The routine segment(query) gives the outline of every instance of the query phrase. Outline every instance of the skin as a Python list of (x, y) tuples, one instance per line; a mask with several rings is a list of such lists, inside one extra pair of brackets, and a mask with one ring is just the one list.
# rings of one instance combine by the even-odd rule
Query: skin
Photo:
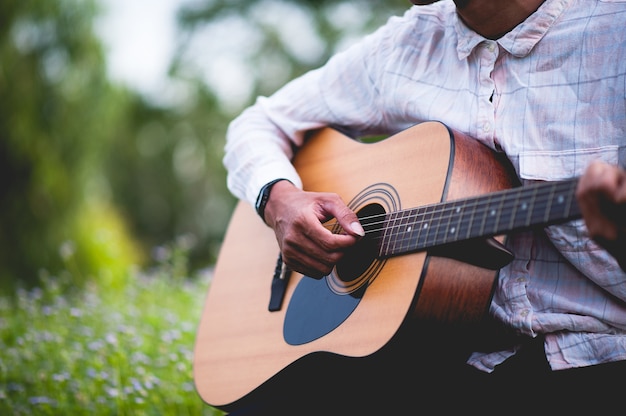
[[(530, 15), (542, 4), (544, 0), (455, 0), (458, 14), (467, 26), (471, 28), (476, 32), (489, 39), (496, 39), (504, 35), (526, 19)], [(431, 4), (438, 1), (427, 1), (411, 0), (412, 4), (421, 5)]]
[(626, 271), (626, 171), (616, 166), (597, 161), (590, 164), (583, 176), (579, 180), (576, 195), (582, 214), (591, 237), (611, 253), (618, 261), (622, 269)]
[[(265, 211), (266, 222), (274, 230), (286, 264), (292, 269), (312, 277), (321, 277), (330, 273), (333, 267), (341, 258), (346, 250), (357, 242), (364, 234), (357, 217), (336, 194), (306, 192), (298, 189), (287, 181), (282, 181), (273, 186)], [(620, 263), (622, 269), (626, 269), (626, 173), (622, 169), (599, 162), (591, 164), (579, 181), (576, 196), (591, 237), (608, 250)], [(458, 15), (470, 28), (487, 38), (497, 39), (521, 23), (542, 4), (544, 0), (455, 0)], [(345, 231), (335, 235), (322, 226), (322, 222), (335, 217)], [(412, 3), (420, 5), (433, 3), (437, 1), (427, 1), (411, 0)]]

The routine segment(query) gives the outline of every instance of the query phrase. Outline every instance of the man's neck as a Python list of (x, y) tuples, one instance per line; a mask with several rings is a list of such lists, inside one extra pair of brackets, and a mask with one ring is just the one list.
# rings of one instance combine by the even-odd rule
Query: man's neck
[(457, 13), (466, 25), (481, 35), (489, 39), (498, 39), (510, 31), (534, 13), (545, 0), (454, 0), (457, 7)]

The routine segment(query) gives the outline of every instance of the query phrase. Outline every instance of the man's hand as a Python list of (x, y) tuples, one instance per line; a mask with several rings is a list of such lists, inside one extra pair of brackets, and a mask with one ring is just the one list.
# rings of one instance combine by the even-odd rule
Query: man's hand
[[(342, 257), (346, 249), (352, 246), (364, 235), (364, 231), (355, 213), (347, 207), (338, 195), (330, 193), (317, 193), (301, 191), (288, 181), (282, 181), (273, 186), (265, 211), (265, 219), (267, 224), (274, 229), (284, 262), (291, 269), (311, 277), (320, 278), (329, 274), (334, 266)], [(335, 217), (343, 229), (342, 233), (334, 234), (321, 223)]]
[(584, 219), (591, 237), (610, 252), (618, 261), (622, 269), (626, 271), (626, 171), (618, 167), (601, 162), (592, 162), (580, 180), (576, 192), (576, 196)]

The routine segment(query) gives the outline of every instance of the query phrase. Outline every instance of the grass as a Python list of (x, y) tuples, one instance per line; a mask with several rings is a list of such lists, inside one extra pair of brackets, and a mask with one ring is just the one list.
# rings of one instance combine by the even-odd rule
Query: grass
[(195, 390), (192, 373), (193, 350), (195, 335), (209, 281), (208, 273), (192, 279), (169, 276), (169, 270), (162, 268), (150, 273), (133, 272), (122, 288), (111, 289), (103, 282), (91, 282), (79, 291), (66, 291), (62, 279), (49, 276), (42, 278), (40, 286), (32, 289), (17, 289), (15, 293), (0, 295), (0, 415), (220, 415), (224, 414), (203, 403)]

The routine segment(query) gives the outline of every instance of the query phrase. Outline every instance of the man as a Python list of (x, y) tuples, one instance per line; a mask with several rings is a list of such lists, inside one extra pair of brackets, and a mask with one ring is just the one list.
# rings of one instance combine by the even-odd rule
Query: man
[[(390, 399), (376, 394), (362, 398), (375, 409), (418, 409), (421, 404), (451, 411), (486, 410), (502, 413), (537, 408), (538, 402), (552, 411), (619, 403), (612, 378), (626, 373), (626, 174), (617, 167), (626, 157), (626, 2), (605, 0), (482, 0), (412, 1), (416, 5), (319, 69), (291, 82), (271, 97), (260, 99), (232, 123), (228, 133), (225, 160), (231, 192), (257, 206), (264, 221), (274, 230), (286, 265), (313, 278), (327, 275), (343, 254), (365, 234), (357, 217), (337, 195), (302, 191), (300, 178), (290, 162), (307, 131), (333, 125), (356, 136), (392, 134), (424, 121), (439, 120), (508, 157), (523, 185), (581, 177), (576, 194), (584, 220), (511, 234), (506, 243), (516, 258), (500, 271), (489, 315), (514, 335), (513, 342), (474, 352), (459, 366), (453, 352), (429, 350), (406, 372), (420, 378), (399, 390), (385, 389)], [(334, 217), (345, 231), (333, 235), (321, 222)], [(379, 380), (370, 387), (380, 392), (387, 382)], [(331, 380), (319, 380), (320, 389)]]

